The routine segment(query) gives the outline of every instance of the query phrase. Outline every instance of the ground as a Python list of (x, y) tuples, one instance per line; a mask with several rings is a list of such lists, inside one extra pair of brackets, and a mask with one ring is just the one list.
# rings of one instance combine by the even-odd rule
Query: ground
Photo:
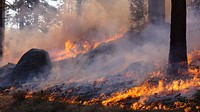
[[(101, 103), (97, 104), (85, 106), (81, 104), (70, 104), (57, 101), (49, 101), (48, 99), (42, 98), (38, 95), (38, 97), (29, 98), (25, 98), (26, 92), (18, 92), (11, 95), (11, 94), (5, 95), (7, 94), (1, 94), (0, 97), (0, 112), (133, 112), (133, 110), (132, 110), (128, 108), (121, 108), (118, 106), (105, 107), (100, 104)], [(166, 110), (166, 112), (180, 112), (184, 111), (187, 112), (194, 111), (198, 111), (197, 105), (199, 105), (200, 104), (199, 99), (200, 101), (200, 91), (196, 91), (198, 92), (195, 94), (193, 99), (188, 99), (184, 98), (178, 99), (181, 101), (179, 102), (185, 103), (188, 105), (182, 108), (171, 110)], [(152, 109), (148, 110), (143, 110), (143, 112), (165, 112), (164, 110), (160, 109)], [(151, 104), (156, 104), (163, 103), (158, 101), (159, 102), (154, 102)], [(139, 111), (134, 111), (135, 112), (141, 112), (141, 110), (137, 110)], [(174, 105), (173, 103), (167, 105)]]

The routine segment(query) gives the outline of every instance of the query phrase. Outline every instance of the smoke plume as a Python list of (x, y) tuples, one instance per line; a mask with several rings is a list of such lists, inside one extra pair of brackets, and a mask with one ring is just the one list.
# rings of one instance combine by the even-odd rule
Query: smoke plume
[[(84, 6), (81, 10), (81, 14), (77, 15), (76, 11), (68, 13), (62, 12), (60, 15), (61, 21), (57, 22), (60, 24), (55, 24), (50, 27), (48, 33), (41, 33), (36, 30), (32, 30), (26, 29), (19, 31), (20, 30), (9, 29), (6, 34), (5, 47), (6, 51), (8, 54), (7, 60), (12, 62), (13, 60), (17, 59), (26, 51), (32, 48), (41, 48), (46, 50), (50, 52), (56, 49), (59, 50), (64, 48), (65, 42), (69, 40), (72, 41), (88, 40), (91, 41), (100, 41), (105, 39), (111, 35), (119, 32), (119, 30), (122, 26), (129, 27), (129, 5), (128, 0), (96, 0), (89, 3), (84, 4)], [(114, 42), (107, 48), (111, 49), (108, 53), (96, 55), (92, 56), (89, 51), (90, 56), (81, 54), (74, 58), (59, 62), (55, 62), (54, 68), (53, 68), (48, 80), (42, 83), (41, 86), (54, 84), (59, 83), (66, 83), (72, 81), (92, 81), (97, 79), (103, 77), (110, 75), (114, 75), (122, 71), (126, 68), (131, 64), (135, 62), (141, 62), (150, 63), (161, 62), (161, 64), (166, 64), (168, 59), (170, 30), (169, 23), (162, 23), (158, 24), (148, 24), (140, 33), (140, 35), (133, 35), (136, 37), (130, 37), (142, 41), (142, 45), (132, 45), (136, 44), (128, 38), (129, 34), (122, 39), (118, 41)], [(187, 34), (188, 46), (188, 51), (189, 51), (195, 48), (198, 49), (200, 48), (199, 43), (200, 38), (199, 37), (200, 33), (199, 29), (199, 22), (200, 16), (198, 16), (194, 10), (188, 10), (188, 30)], [(142, 77), (146, 77), (147, 74), (133, 74), (133, 78), (134, 77), (139, 80)], [(107, 45), (103, 44), (99, 46), (102, 49)], [(146, 70), (146, 68), (141, 68), (142, 72)]]

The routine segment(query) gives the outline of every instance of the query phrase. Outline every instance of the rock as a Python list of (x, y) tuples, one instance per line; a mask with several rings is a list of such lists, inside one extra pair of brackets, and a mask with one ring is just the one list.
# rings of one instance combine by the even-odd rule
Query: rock
[(37, 49), (31, 49), (23, 55), (12, 72), (10, 74), (10, 81), (12, 81), (16, 83), (24, 83), (28, 81), (33, 79), (34, 77), (39, 78), (46, 78), (50, 72), (52, 65), (52, 63), (49, 54), (45, 50)]

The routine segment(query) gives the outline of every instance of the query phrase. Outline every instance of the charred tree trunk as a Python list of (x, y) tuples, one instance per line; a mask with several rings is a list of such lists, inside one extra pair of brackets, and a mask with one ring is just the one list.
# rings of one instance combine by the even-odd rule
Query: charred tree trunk
[(0, 0), (0, 60), (2, 58), (3, 54), (3, 45), (4, 35), (5, 21), (5, 0)]
[(168, 74), (177, 74), (188, 69), (187, 56), (186, 36), (186, 0), (171, 0), (172, 4), (171, 25), (170, 45), (169, 59), (169, 63)]

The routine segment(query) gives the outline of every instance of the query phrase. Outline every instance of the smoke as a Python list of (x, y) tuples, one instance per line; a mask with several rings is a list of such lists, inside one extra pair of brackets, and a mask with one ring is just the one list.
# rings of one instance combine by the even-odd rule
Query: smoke
[(196, 50), (200, 49), (200, 43), (199, 45), (200, 37), (200, 21), (199, 23), (200, 15), (199, 10), (195, 9), (191, 7), (190, 7), (187, 16), (188, 14), (187, 23), (188, 23), (187, 26), (187, 40), (188, 48), (189, 52), (191, 50), (197, 49)]
[[(47, 33), (38, 32), (37, 26), (30, 29), (25, 27), (23, 30), (13, 29), (6, 29), (5, 46), (5, 53), (6, 51), (4, 62), (12, 62), (16, 63), (20, 56), (28, 50), (32, 48), (41, 48), (46, 50), (50, 52), (54, 50), (60, 50), (64, 49), (66, 41), (78, 41), (82, 40), (95, 41), (99, 41), (106, 40), (110, 36), (119, 32), (120, 27), (127, 27), (128, 23), (129, 10), (129, 6), (128, 1), (117, 1), (113, 0), (105, 1), (107, 0), (101, 1), (95, 0), (84, 3), (81, 7), (81, 13), (78, 15), (76, 9), (70, 10), (72, 9), (67, 9), (67, 5), (63, 5), (63, 9), (60, 13), (56, 23), (50, 25)], [(39, 7), (32, 12), (36, 14), (43, 10), (43, 9)], [(44, 18), (56, 18), (51, 14), (46, 14)], [(70, 4), (72, 8), (76, 8), (76, 4), (72, 3), (74, 4)]]
[[(125, 69), (130, 67), (128, 66), (135, 62), (144, 63), (144, 65), (138, 70), (144, 72), (140, 73), (132, 74), (132, 77), (137, 81), (141, 81), (148, 77), (148, 74), (143, 71), (147, 71), (147, 66), (154, 65), (155, 63), (163, 66), (168, 63), (168, 59), (170, 40), (170, 23), (159, 23), (157, 24), (148, 24), (142, 31), (139, 35), (133, 35), (133, 37), (129, 35), (126, 36), (122, 39), (120, 39), (110, 44), (109, 44), (115, 51), (109, 49), (108, 54), (101, 53), (90, 60), (87, 56), (91, 54), (91, 52), (83, 56), (77, 56), (75, 60), (79, 60), (80, 61), (69, 60), (65, 62), (57, 64), (53, 70), (52, 74), (47, 82), (48, 84), (57, 83), (70, 82), (93, 81), (101, 77), (112, 76), (121, 73)], [(188, 21), (187, 34), (188, 32), (187, 38), (188, 52), (195, 48), (198, 49), (200, 48), (198, 43), (200, 38), (199, 37), (199, 25), (193, 25), (198, 23), (199, 18), (200, 17), (196, 15), (194, 10), (188, 10)], [(142, 44), (138, 45), (136, 41), (142, 41)], [(131, 41), (129, 38), (135, 38)], [(152, 67), (150, 71), (155, 70)], [(99, 47), (106, 47), (103, 45)], [(119, 80), (124, 80), (123, 78)], [(134, 68), (131, 69), (134, 70)]]
[[(104, 44), (96, 48), (97, 52), (90, 51), (85, 55), (80, 55), (73, 59), (69, 59), (66, 61), (56, 63), (49, 78), (46, 82), (42, 82), (40, 86), (43, 88), (49, 85), (54, 85), (62, 83), (79, 82), (92, 82), (102, 77), (106, 77), (113, 76), (113, 77), (118, 74), (124, 75), (127, 74), (125, 69), (130, 68), (128, 72), (132, 70), (137, 73), (131, 74), (131, 78), (133, 78), (137, 83), (144, 80), (149, 76), (148, 72), (154, 70), (152, 66), (156, 63), (162, 63), (166, 64), (168, 55), (169, 47), (169, 27), (162, 25), (158, 25), (150, 24), (142, 31), (140, 36), (134, 37), (135, 38), (145, 38), (142, 40), (144, 43), (140, 45), (136, 45), (135, 43), (129, 40), (129, 35), (125, 36), (125, 37), (114, 42), (109, 44)], [(99, 49), (103, 49), (104, 47), (103, 53), (98, 53)], [(134, 63), (141, 63), (142, 65), (137, 67)], [(126, 80), (121, 78), (120, 81)], [(133, 67), (128, 65), (131, 65), (133, 62)], [(94, 58), (89, 56), (94, 55)], [(136, 67), (140, 69), (136, 69)]]
[[(170, 28), (168, 23), (159, 23), (157, 24), (149, 24), (138, 34), (131, 35), (127, 35), (123, 38), (109, 44), (103, 44), (99, 46), (96, 50), (91, 51), (86, 54), (80, 54), (75, 58), (71, 58), (67, 60), (55, 63), (50, 75), (47, 81), (41, 83), (41, 87), (48, 85), (54, 85), (58, 83), (80, 82), (85, 81), (93, 81), (101, 77), (111, 76), (120, 73), (125, 69), (131, 64), (136, 62), (140, 62), (149, 63), (146, 65), (157, 63), (162, 64), (166, 64), (168, 59), (170, 32)], [(89, 3), (81, 9), (81, 14), (77, 15), (76, 11), (68, 13), (62, 12), (60, 15), (61, 21), (59, 21), (59, 24), (55, 24), (51, 26), (48, 33), (41, 33), (36, 30), (25, 29), (21, 31), (15, 30), (8, 30), (6, 37), (5, 44), (6, 49), (9, 54), (9, 60), (15, 59), (31, 48), (35, 47), (44, 49), (51, 52), (51, 50), (64, 48), (65, 41), (69, 40), (74, 41), (87, 40), (94, 41), (100, 41), (104, 39), (110, 35), (117, 33), (119, 29), (123, 26), (128, 26), (129, 20), (129, 5), (128, 0), (97, 0)], [(200, 47), (198, 43), (200, 38), (199, 37), (199, 21), (198, 21), (200, 17), (196, 15), (196, 11), (193, 10), (188, 12), (188, 33), (187, 37), (188, 43), (188, 49), (190, 50), (194, 48), (199, 49)], [(142, 78), (147, 77), (147, 74), (132, 74), (132, 77), (135, 77), (136, 80), (140, 80), (142, 76)], [(140, 68), (141, 71), (146, 71), (146, 67), (142, 67), (144, 68)], [(138, 46), (137, 41), (143, 43)]]

